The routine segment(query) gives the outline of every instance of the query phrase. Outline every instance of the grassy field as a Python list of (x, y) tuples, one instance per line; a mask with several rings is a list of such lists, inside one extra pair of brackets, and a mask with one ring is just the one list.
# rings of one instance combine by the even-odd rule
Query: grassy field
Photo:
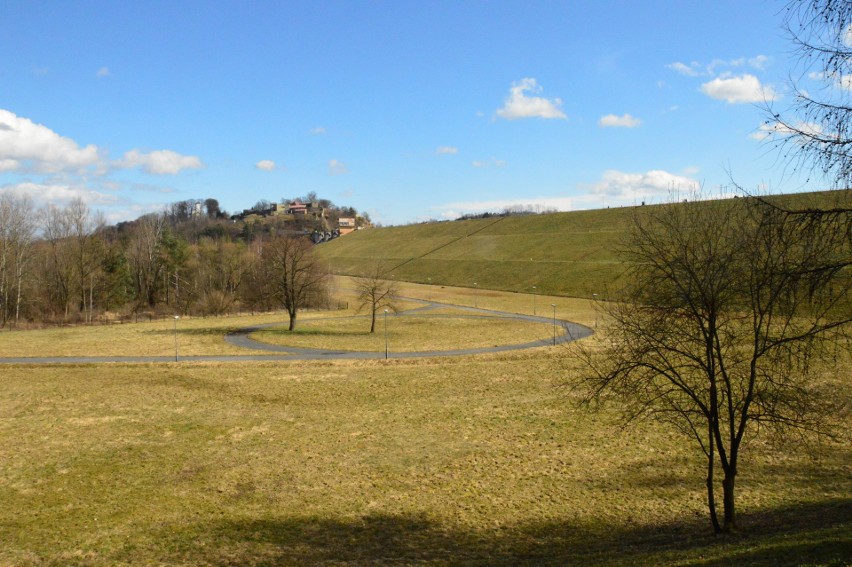
[[(545, 347), (516, 353), (458, 358), (335, 362), (111, 364), (0, 367), (0, 565), (263, 565), (340, 564), (600, 565), (845, 564), (852, 560), (852, 452), (848, 443), (827, 444), (812, 452), (780, 452), (756, 438), (743, 456), (738, 488), (742, 532), (725, 538), (712, 537), (705, 511), (702, 458), (685, 442), (657, 425), (645, 424), (623, 431), (610, 413), (593, 413), (578, 405), (565, 381), (576, 371), (568, 349)], [(15, 352), (9, 341), (49, 348), (51, 342), (99, 343), (122, 336), (130, 352), (155, 352), (173, 321), (86, 329), (63, 329), (42, 342), (25, 342), (38, 331), (0, 334), (3, 352)], [(403, 284), (402, 295), (522, 313), (533, 313), (533, 296)], [(246, 322), (282, 320), (275, 314), (241, 318), (180, 320), (191, 332), (180, 337), (198, 353), (220, 344), (223, 331)], [(594, 326), (595, 314), (589, 301), (537, 296), (535, 309), (582, 323)], [(490, 320), (474, 331), (495, 341), (502, 331)], [(337, 312), (308, 314), (333, 328)], [(346, 280), (337, 286), (343, 298), (349, 293)], [(849, 360), (833, 374), (850, 373)], [(70, 339), (89, 330), (89, 339)]]
[[(523, 322), (509, 319), (464, 317), (459, 313), (425, 314), (416, 317), (388, 315), (387, 334), (384, 329), (384, 318), (378, 318), (376, 333), (369, 334), (369, 320), (365, 318), (352, 318), (331, 321), (322, 319), (304, 321), (294, 334), (288, 331), (286, 326), (264, 330), (253, 334), (253, 338), (266, 343), (331, 350), (384, 351), (386, 338), (394, 351), (417, 352), (478, 348), (536, 341), (551, 338), (553, 331), (551, 324)], [(482, 332), (483, 326), (487, 326), (487, 332)]]
[(520, 354), (440, 361), (225, 365), (195, 364), (26, 367), (4, 367), (0, 397), (0, 502), (0, 564), (29, 565), (203, 564), (220, 565), (415, 563), (446, 564), (675, 564), (844, 562), (850, 560), (850, 456), (848, 446), (826, 447), (817, 460), (806, 454), (779, 456), (760, 444), (752, 445), (741, 472), (740, 493), (743, 533), (729, 538), (710, 537), (703, 497), (701, 460), (681, 441), (650, 425), (622, 432), (607, 414), (593, 414), (571, 405), (571, 393), (559, 386), (565, 369), (553, 356)]

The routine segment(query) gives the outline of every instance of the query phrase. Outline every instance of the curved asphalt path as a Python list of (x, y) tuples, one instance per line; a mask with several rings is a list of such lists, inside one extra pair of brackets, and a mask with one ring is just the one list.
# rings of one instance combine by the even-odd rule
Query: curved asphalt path
[[(243, 328), (228, 334), (224, 337), (227, 342), (235, 346), (274, 353), (265, 355), (252, 354), (238, 355), (179, 356), (179, 361), (193, 362), (198, 361), (232, 362), (255, 361), (366, 359), (385, 359), (385, 352), (351, 351), (292, 347), (259, 342), (251, 339), (250, 334), (265, 328), (278, 327), (281, 322)], [(388, 358), (400, 359), (404, 358), (458, 356), (518, 350), (563, 343), (587, 337), (593, 334), (593, 329), (572, 322), (556, 319), (556, 324), (561, 331), (556, 334), (555, 339), (546, 339), (523, 343), (489, 347), (432, 351), (388, 352)], [(470, 315), (430, 315), (434, 317), (505, 318), (531, 322), (552, 324), (555, 320), (551, 317), (525, 315), (408, 298), (399, 298), (424, 303), (423, 307), (394, 314), (393, 317), (428, 316), (428, 311), (438, 308), (452, 308), (470, 312)], [(0, 364), (104, 363), (108, 362), (151, 363), (176, 362), (175, 356), (87, 356), (83, 357), (18, 357), (0, 358)]]

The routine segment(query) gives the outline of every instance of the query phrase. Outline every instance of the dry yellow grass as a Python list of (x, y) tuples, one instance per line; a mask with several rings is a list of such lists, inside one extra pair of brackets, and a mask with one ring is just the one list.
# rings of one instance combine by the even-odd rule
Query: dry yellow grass
[(647, 424), (621, 431), (610, 414), (593, 414), (571, 405), (572, 394), (559, 386), (569, 368), (542, 352), (438, 360), (313, 363), (192, 364), (30, 367), (4, 367), (0, 418), (0, 564), (170, 565), (333, 564), (693, 564), (750, 558), (765, 562), (793, 557), (843, 558), (844, 505), (852, 488), (849, 446), (828, 446), (818, 462), (803, 454), (777, 455), (758, 443), (750, 451), (741, 476), (740, 505), (746, 534), (726, 544), (710, 536), (702, 490), (702, 461), (689, 446), (663, 428)]
[[(151, 356), (172, 356), (175, 352), (175, 321), (170, 318), (145, 322), (0, 332), (0, 357)], [(285, 312), (267, 314), (201, 318), (182, 318), (177, 321), (178, 348), (181, 356), (262, 354), (225, 343), (223, 337), (228, 332), (249, 326), (288, 321)], [(305, 331), (296, 333), (292, 340), (276, 337), (282, 344), (360, 350), (382, 351), (384, 347), (383, 334), (379, 348), (374, 345), (376, 337), (361, 337), (346, 334), (364, 324), (369, 331), (369, 323), (360, 318), (344, 324), (346, 330), (342, 335), (335, 330), (336, 322), (330, 326), (327, 333), (317, 333), (317, 320), (356, 315), (347, 278), (337, 278), (338, 296), (351, 302), (348, 310), (316, 311), (301, 311), (296, 328)], [(460, 320), (447, 323), (446, 330), (453, 330), (451, 335), (438, 334), (433, 338), (438, 347), (458, 348), (527, 342), (547, 337), (551, 331), (544, 325), (505, 322), (488, 326), (490, 330), (465, 332), (466, 323)], [(401, 295), (424, 300), (429, 299), (462, 305), (470, 301), (469, 290), (401, 284)], [(482, 299), (481, 308), (532, 314), (531, 296), (506, 292), (487, 292), (479, 289)], [(550, 303), (557, 302), (557, 317), (587, 324), (594, 320), (590, 302), (574, 299), (538, 297), (550, 310)], [(419, 345), (416, 333), (405, 331), (394, 350), (430, 350)], [(426, 328), (420, 335), (423, 340), (432, 334), (433, 322), (413, 322), (406, 321), (405, 328), (416, 329), (419, 325)], [(397, 304), (402, 311), (413, 310), (423, 306), (420, 302), (401, 300)], [(466, 313), (458, 310), (443, 309), (432, 314)], [(398, 332), (389, 325), (389, 334)], [(551, 316), (551, 310), (539, 315)], [(352, 339), (352, 345), (343, 344)]]
[(478, 318), (461, 317), (451, 314), (435, 314), (431, 313), (414, 316), (397, 316), (389, 313), (386, 321), (383, 314), (377, 320), (375, 333), (369, 334), (369, 318), (350, 318), (338, 320), (319, 319), (302, 321), (295, 332), (286, 331), (286, 326), (253, 333), (251, 338), (267, 343), (298, 347), (354, 351), (366, 351), (379, 352), (385, 349), (385, 323), (387, 323), (387, 339), (390, 350), (397, 352), (419, 352), (479, 348), (531, 342), (549, 339), (552, 335), (552, 325), (543, 323), (533, 323), (496, 317)]
[[(814, 453), (778, 450), (758, 439), (751, 441), (740, 472), (738, 494), (743, 533), (727, 539), (711, 537), (703, 489), (704, 460), (683, 438), (658, 425), (644, 422), (622, 430), (612, 414), (579, 408), (565, 382), (578, 368), (561, 346), (508, 354), (440, 359), (219, 364), (195, 363), (30, 366), (10, 365), (0, 368), (0, 565), (289, 565), (293, 564), (656, 565), (843, 563), (852, 559), (849, 534), (852, 455), (848, 442), (828, 443)], [(0, 354), (20, 356), (26, 344), (34, 355), (113, 348), (122, 354), (172, 352), (173, 320), (130, 325), (0, 334)], [(182, 352), (205, 354), (228, 348), (220, 339), (227, 329), (284, 320), (280, 314), (178, 321)], [(486, 293), (476, 299), (482, 308), (532, 313), (531, 296)], [(589, 301), (546, 298), (557, 305), (557, 315), (593, 326), (595, 314)], [(299, 324), (333, 326), (338, 312), (304, 313)], [(439, 290), (405, 285), (404, 295), (437, 299)], [(489, 318), (473, 331), (496, 339), (500, 322)], [(466, 297), (465, 292), (443, 288), (440, 294), (447, 303)], [(447, 332), (443, 325), (418, 330), (429, 337)], [(848, 359), (831, 376), (849, 376)]]

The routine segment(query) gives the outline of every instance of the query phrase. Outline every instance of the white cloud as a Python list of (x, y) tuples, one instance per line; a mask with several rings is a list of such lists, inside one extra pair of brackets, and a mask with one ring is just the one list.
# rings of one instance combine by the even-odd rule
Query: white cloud
[(575, 196), (548, 196), (452, 202), (435, 207), (441, 217), (451, 219), (470, 213), (497, 212), (513, 207), (565, 211), (613, 206), (627, 206), (638, 205), (644, 202), (666, 202), (672, 198), (684, 195), (694, 198), (700, 188), (699, 183), (690, 178), (655, 169), (644, 173), (628, 173), (611, 170), (603, 173), (599, 182), (588, 185), (577, 185), (583, 193)]
[(625, 114), (622, 116), (617, 116), (613, 114), (609, 114), (600, 118), (598, 123), (600, 127), (617, 127), (634, 128), (641, 125), (641, 120), (629, 114)]
[(520, 207), (533, 209), (565, 211), (572, 210), (575, 198), (571, 197), (534, 197), (530, 198), (497, 199), (482, 201), (465, 201), (449, 203), (435, 207), (441, 218), (454, 219), (464, 214), (490, 212), (499, 212), (509, 208)]
[(255, 168), (265, 171), (272, 171), (276, 169), (276, 165), (275, 161), (271, 160), (260, 160), (255, 164)]
[(202, 162), (197, 156), (186, 156), (170, 150), (158, 150), (147, 153), (134, 149), (125, 153), (123, 159), (116, 162), (117, 166), (125, 168), (139, 168), (148, 173), (160, 175), (171, 174), (176, 174), (186, 169), (198, 169), (204, 167)]
[(527, 96), (527, 93), (534, 94), (540, 93), (542, 89), (534, 78), (524, 78), (519, 82), (513, 84), (503, 107), (496, 111), (497, 116), (510, 120), (526, 118), (563, 119), (568, 118), (561, 109), (562, 101), (558, 98), (551, 99), (535, 96)]
[(120, 201), (119, 197), (113, 194), (99, 192), (84, 186), (78, 186), (62, 183), (43, 183), (23, 182), (16, 184), (8, 185), (0, 187), (0, 191), (20, 195), (26, 195), (32, 198), (34, 202), (41, 204), (67, 205), (73, 198), (80, 198), (89, 205), (104, 206), (113, 205)]
[(774, 100), (778, 97), (772, 87), (762, 85), (756, 76), (745, 74), (741, 76), (723, 78), (719, 77), (701, 85), (701, 91), (706, 95), (718, 100), (724, 100), (730, 104), (755, 103)]
[(333, 176), (345, 174), (349, 173), (348, 166), (344, 163), (336, 159), (331, 159), (328, 163), (328, 173)]
[(325, 135), (327, 132), (326, 128), (322, 127), (316, 127), (312, 129), (311, 129), (310, 133), (314, 135), (320, 136), (321, 135)]
[(96, 76), (99, 78), (107, 77), (112, 76), (108, 67), (102, 67), (97, 71)]
[(784, 137), (795, 134), (799, 132), (816, 136), (824, 135), (824, 129), (820, 124), (809, 122), (799, 122), (794, 126), (795, 130), (779, 122), (761, 124), (757, 131), (748, 134), (750, 138), (760, 141), (766, 140), (768, 138), (777, 136)]
[(690, 178), (674, 174), (661, 170), (652, 170), (645, 173), (629, 173), (612, 170), (603, 173), (599, 182), (593, 184), (581, 186), (594, 196), (602, 196), (622, 202), (636, 202), (659, 197), (664, 197), (674, 192), (689, 192), (696, 191), (699, 187), (698, 182)]
[(852, 24), (849, 24), (846, 28), (841, 35), (844, 45), (848, 47), (852, 47)]
[(844, 75), (837, 73), (811, 72), (807, 76), (811, 79), (817, 81), (831, 81), (834, 87), (846, 90), (852, 90), (852, 75)]
[(92, 144), (82, 148), (73, 140), (62, 136), (42, 125), (37, 124), (26, 118), (20, 117), (9, 111), (0, 108), (0, 170), (6, 171), (52, 173), (63, 171), (81, 170), (100, 165), (102, 161), (99, 149)]
[(441, 146), (437, 148), (435, 153), (439, 155), (452, 154), (458, 154), (458, 148), (449, 146)]
[(694, 77), (704, 74), (704, 71), (702, 70), (697, 62), (693, 62), (689, 65), (679, 62), (676, 62), (666, 65), (666, 67), (675, 71), (682, 75)]

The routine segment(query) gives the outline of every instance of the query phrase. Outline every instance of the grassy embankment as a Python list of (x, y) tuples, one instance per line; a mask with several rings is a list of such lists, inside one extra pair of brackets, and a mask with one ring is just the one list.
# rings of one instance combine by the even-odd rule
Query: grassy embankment
[[(355, 275), (367, 272), (380, 261), (397, 280), (472, 288), (475, 281), (478, 288), (530, 293), (535, 285), (538, 293), (589, 298), (595, 293), (602, 296), (616, 287), (624, 269), (615, 253), (630, 225), (632, 215), (643, 207), (622, 208), (423, 224), (358, 231), (319, 246), (317, 250), (336, 273)], [(830, 207), (841, 201), (849, 207), (850, 195), (834, 191), (774, 196), (766, 199), (784, 206), (801, 209), (813, 206)]]

